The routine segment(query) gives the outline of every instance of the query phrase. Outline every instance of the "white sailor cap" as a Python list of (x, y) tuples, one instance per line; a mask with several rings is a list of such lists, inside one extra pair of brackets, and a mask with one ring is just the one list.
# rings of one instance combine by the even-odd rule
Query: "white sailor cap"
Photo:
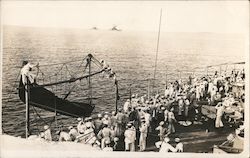
[(175, 142), (180, 142), (180, 138), (175, 138)]
[(109, 117), (106, 113), (104, 116), (104, 118), (108, 118)]
[(161, 126), (165, 125), (164, 124), (164, 121), (162, 121), (158, 124)]
[(74, 126), (69, 126), (68, 128), (69, 130), (74, 128), (72, 127)]
[(89, 128), (89, 126), (90, 128), (92, 124), (89, 122), (88, 122), (84, 125)]
[(165, 137), (164, 140), (164, 141), (168, 143), (170, 140), (170, 138), (169, 137)]
[(97, 117), (100, 118), (102, 117), (102, 114), (98, 114)]
[(46, 125), (44, 127), (45, 130), (49, 129), (49, 127), (50, 126)]

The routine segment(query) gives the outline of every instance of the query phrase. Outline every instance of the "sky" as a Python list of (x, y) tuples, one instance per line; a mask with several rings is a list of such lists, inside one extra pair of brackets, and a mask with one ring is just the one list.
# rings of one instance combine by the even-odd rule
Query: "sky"
[(161, 7), (162, 9), (162, 21), (161, 30), (164, 32), (205, 32), (228, 33), (248, 33), (249, 27), (249, 5), (247, 1), (166, 1), (160, 1), (156, 2), (150, 1), (120, 1), (116, 2), (108, 1), (31, 1), (2, 1), (2, 25), (9, 25), (30, 26), (39, 27), (49, 27), (72, 28), (77, 28), (88, 29), (95, 26), (101, 29), (109, 29), (115, 25), (124, 30), (136, 30), (157, 31), (158, 29)]

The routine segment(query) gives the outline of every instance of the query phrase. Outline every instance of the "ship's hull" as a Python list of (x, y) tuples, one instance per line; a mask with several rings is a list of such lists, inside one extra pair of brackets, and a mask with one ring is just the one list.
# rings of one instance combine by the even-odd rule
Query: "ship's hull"
[[(29, 87), (29, 105), (43, 109), (48, 111), (55, 112), (55, 111), (60, 114), (73, 117), (81, 117), (90, 116), (94, 108), (94, 106), (92, 106), (87, 103), (75, 102), (71, 102), (67, 100), (61, 99), (63, 98), (58, 98), (55, 94), (43, 87), (39, 87), (39, 85), (37, 84), (31, 84)], [(25, 88), (23, 84), (21, 78), (19, 85), (19, 96), (21, 100), (25, 103)]]

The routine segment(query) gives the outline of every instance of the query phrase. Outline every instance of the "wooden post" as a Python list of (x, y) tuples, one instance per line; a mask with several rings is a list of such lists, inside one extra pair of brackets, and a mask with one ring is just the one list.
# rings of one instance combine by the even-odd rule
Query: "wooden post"
[(30, 117), (29, 104), (29, 85), (28, 80), (29, 82), (28, 77), (26, 77), (27, 82), (25, 86), (25, 96), (26, 110), (26, 140), (29, 136), (29, 127), (30, 129), (29, 121)]

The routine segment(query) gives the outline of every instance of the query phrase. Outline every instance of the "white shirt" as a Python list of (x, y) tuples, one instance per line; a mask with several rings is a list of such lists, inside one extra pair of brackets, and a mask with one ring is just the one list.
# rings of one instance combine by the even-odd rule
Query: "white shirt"
[(130, 105), (130, 102), (128, 101), (126, 101), (123, 108), (125, 113), (126, 112), (127, 112)]
[(177, 144), (175, 150), (176, 148), (177, 152), (183, 152), (183, 144), (181, 143), (179, 143)]
[(131, 128), (132, 129), (127, 129), (124, 134), (125, 138), (125, 142), (128, 143), (133, 143), (136, 139), (136, 130)]
[(161, 152), (170, 152), (168, 151), (176, 152), (177, 151), (172, 145), (168, 143), (163, 141), (164, 142), (161, 141), (159, 141), (155, 143), (156, 147), (161, 149), (158, 151)]

